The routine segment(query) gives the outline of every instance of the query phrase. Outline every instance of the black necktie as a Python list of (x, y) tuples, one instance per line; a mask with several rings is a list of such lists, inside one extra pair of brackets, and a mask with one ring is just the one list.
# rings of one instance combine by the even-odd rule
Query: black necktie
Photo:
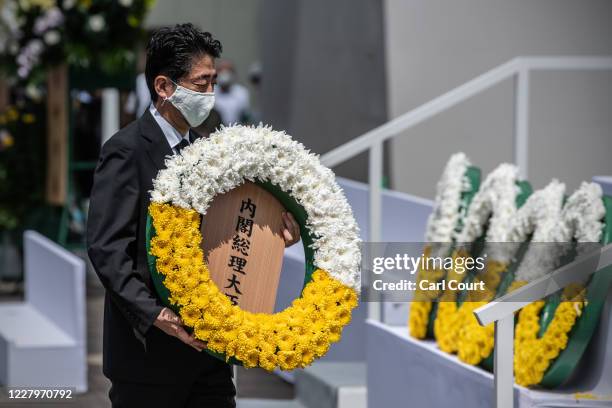
[(182, 138), (178, 145), (176, 145), (177, 153), (180, 153), (183, 148), (189, 145), (190, 145), (190, 143), (187, 139), (183, 138)]

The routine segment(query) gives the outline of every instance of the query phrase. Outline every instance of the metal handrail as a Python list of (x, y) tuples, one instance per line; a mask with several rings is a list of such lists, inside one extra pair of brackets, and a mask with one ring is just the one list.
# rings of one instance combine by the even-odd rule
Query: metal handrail
[[(329, 167), (333, 167), (348, 160), (365, 151), (369, 150), (369, 241), (375, 242), (381, 241), (381, 223), (382, 219), (381, 186), (383, 163), (383, 146), (384, 142), (450, 108), (508, 79), (515, 78), (514, 135), (513, 158), (522, 178), (526, 180), (528, 173), (529, 106), (530, 72), (538, 70), (560, 71), (577, 70), (612, 70), (612, 57), (606, 56), (579, 57), (573, 56), (557, 56), (553, 57), (517, 57), (390, 121), (328, 152), (321, 157), (321, 162)], [(495, 342), (494, 367), (496, 402), (498, 408), (514, 407), (513, 383), (513, 362), (514, 312), (529, 303), (538, 300), (564, 286), (550, 285), (550, 276), (545, 283), (537, 281), (475, 311), (476, 316), (482, 325), (495, 322)], [(564, 282), (577, 271), (582, 260), (576, 261), (554, 272), (556, 283)], [(380, 320), (380, 304), (373, 302), (369, 303), (368, 314), (371, 319)], [(601, 250), (600, 260), (608, 265), (612, 264), (612, 252), (609, 245)], [(529, 302), (512, 302), (512, 299), (523, 299)], [(543, 284), (549, 285), (544, 291), (539, 285)]]
[(474, 314), (481, 325), (485, 326), (507, 316), (512, 315), (525, 306), (557, 292), (572, 283), (584, 281), (592, 274), (612, 265), (612, 244), (608, 244), (598, 250), (578, 258), (573, 261), (542, 277), (475, 310)]
[(497, 408), (513, 407), (513, 386), (514, 382), (513, 373), (514, 313), (525, 306), (555, 293), (572, 283), (585, 281), (592, 274), (612, 265), (612, 244), (608, 244), (599, 250), (580, 257), (548, 274), (475, 310), (474, 314), (481, 325), (485, 326), (491, 323), (495, 324), (494, 370)]
[(322, 163), (329, 167), (333, 167), (348, 160), (380, 143), (397, 136), (401, 132), (413, 127), (426, 120), (487, 89), (515, 76), (527, 73), (534, 70), (612, 70), (612, 57), (602, 56), (581, 57), (571, 56), (557, 56), (553, 57), (518, 57), (494, 68), (430, 101), (379, 126), (348, 142), (329, 151), (321, 156)]

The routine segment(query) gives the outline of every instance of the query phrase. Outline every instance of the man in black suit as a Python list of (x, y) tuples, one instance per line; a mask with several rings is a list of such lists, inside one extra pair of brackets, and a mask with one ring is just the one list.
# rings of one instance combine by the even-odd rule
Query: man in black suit
[[(113, 407), (235, 407), (235, 394), (231, 366), (201, 351), (206, 345), (185, 330), (179, 317), (163, 305), (157, 296), (148, 270), (145, 237), (146, 220), (152, 181), (163, 167), (166, 155), (176, 154), (198, 136), (189, 129), (201, 125), (214, 105), (215, 62), (222, 50), (220, 42), (188, 23), (160, 29), (152, 37), (147, 48), (146, 79), (153, 103), (141, 118), (122, 129), (104, 144), (94, 176), (87, 227), (88, 254), (99, 278), (106, 289), (104, 316), (103, 373), (112, 381), (109, 396)], [(291, 214), (283, 214), (286, 229), (282, 230), (287, 246), (299, 241), (299, 229)]]

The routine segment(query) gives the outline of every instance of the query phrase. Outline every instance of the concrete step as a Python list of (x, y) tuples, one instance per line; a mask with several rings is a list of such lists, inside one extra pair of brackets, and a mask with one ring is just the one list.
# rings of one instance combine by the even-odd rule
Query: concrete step
[(289, 400), (267, 399), (261, 399), (241, 398), (237, 400), (237, 408), (306, 408), (301, 403), (296, 400)]
[(296, 391), (297, 399), (307, 408), (366, 408), (367, 404), (366, 371), (365, 363), (347, 362), (318, 362), (307, 368), (296, 372)]

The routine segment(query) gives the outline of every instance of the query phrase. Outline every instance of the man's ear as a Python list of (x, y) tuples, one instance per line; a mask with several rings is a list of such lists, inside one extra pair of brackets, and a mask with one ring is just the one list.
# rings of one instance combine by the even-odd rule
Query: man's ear
[(169, 97), (173, 94), (175, 88), (174, 84), (170, 81), (168, 77), (161, 75), (157, 75), (154, 80), (154, 88), (158, 96), (163, 100)]

